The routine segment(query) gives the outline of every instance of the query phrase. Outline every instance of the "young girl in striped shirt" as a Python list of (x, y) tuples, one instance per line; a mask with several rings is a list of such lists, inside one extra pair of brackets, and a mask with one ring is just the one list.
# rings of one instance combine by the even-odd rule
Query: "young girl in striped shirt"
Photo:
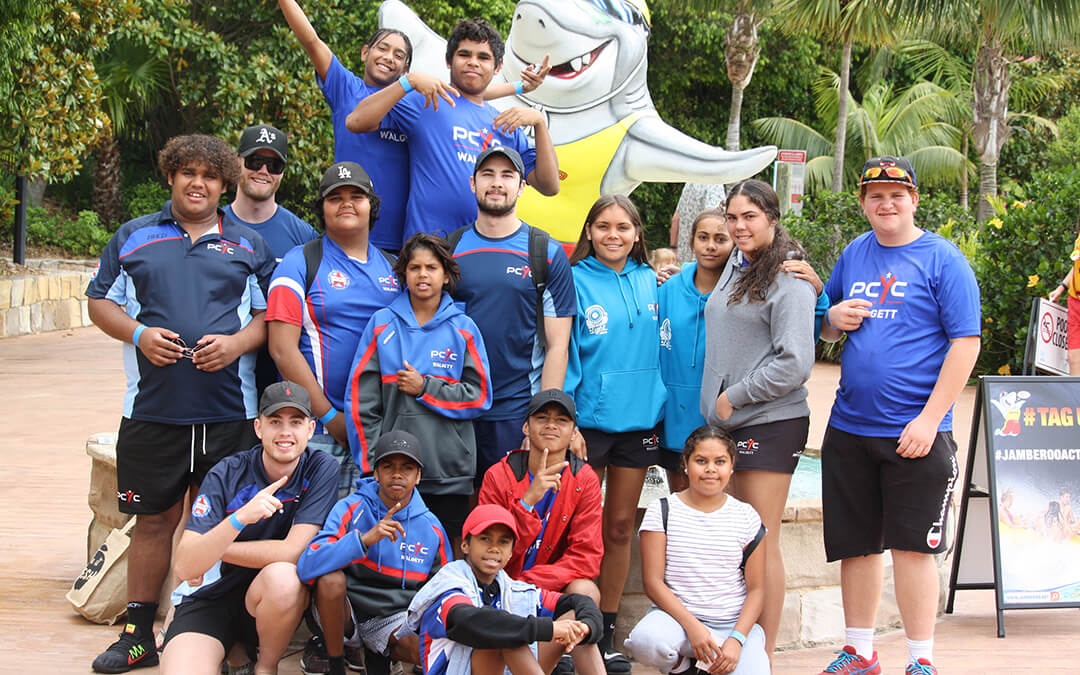
[(752, 507), (724, 492), (735, 465), (734, 439), (726, 432), (708, 424), (693, 431), (687, 439), (682, 455), (689, 488), (649, 504), (639, 531), (644, 589), (654, 606), (634, 628), (625, 643), (635, 660), (666, 673), (695, 675), (695, 670), (707, 673), (735, 673), (739, 675), (767, 675), (770, 671), (763, 630), (756, 622), (763, 606), (765, 564), (763, 547), (758, 546), (765, 532), (760, 517)]

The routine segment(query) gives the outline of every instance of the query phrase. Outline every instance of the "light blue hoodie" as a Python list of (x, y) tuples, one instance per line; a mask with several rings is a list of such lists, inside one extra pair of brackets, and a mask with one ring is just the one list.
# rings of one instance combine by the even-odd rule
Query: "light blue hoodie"
[(571, 336), (569, 361), (564, 389), (573, 396), (577, 407), (578, 426), (610, 433), (653, 428), (662, 418), (667, 392), (660, 374), (658, 304), (655, 272), (650, 267), (628, 259), (622, 271), (617, 273), (591, 255), (572, 267), (577, 296), (577, 311)]
[(662, 447), (680, 453), (689, 433), (706, 422), (700, 411), (700, 395), (705, 354), (706, 337), (704, 311), (709, 295), (701, 293), (694, 284), (697, 262), (683, 264), (682, 271), (665, 282), (658, 290), (660, 309), (660, 361), (661, 371), (668, 395), (664, 416), (665, 424)]

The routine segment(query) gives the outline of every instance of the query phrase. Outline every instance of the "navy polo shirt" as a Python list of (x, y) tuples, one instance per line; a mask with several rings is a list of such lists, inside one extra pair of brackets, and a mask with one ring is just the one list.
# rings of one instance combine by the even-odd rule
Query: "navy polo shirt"
[[(309, 447), (304, 452), (286, 484), (273, 494), (282, 503), (282, 508), (273, 515), (246, 526), (237, 534), (236, 541), (284, 540), (294, 524), (310, 524), (320, 528), (337, 500), (338, 460), (329, 454)], [(204, 535), (238, 510), (271, 483), (265, 472), (262, 445), (223, 458), (210, 470), (200, 487), (200, 493), (194, 500), (186, 529)], [(191, 596), (206, 599), (217, 598), (239, 585), (249, 585), (259, 570), (217, 561), (203, 576), (202, 583), (194, 587), (184, 582), (173, 592), (174, 605)]]
[[(233, 335), (249, 323), (253, 312), (266, 309), (266, 294), (276, 259), (262, 237), (253, 230), (219, 214), (219, 224), (193, 242), (172, 216), (171, 202), (166, 202), (162, 210), (127, 222), (118, 229), (105, 248), (85, 294), (91, 298), (108, 299), (125, 308), (127, 314), (146, 326), (167, 328), (179, 334), (188, 346), (194, 346), (203, 336), (214, 334)], [(124, 342), (123, 355), (127, 385), (123, 409), (124, 418), (171, 424), (197, 424), (252, 419), (258, 414), (254, 373), (255, 352), (246, 354), (218, 372), (210, 373), (197, 370), (189, 358), (161, 368), (153, 365), (132, 343)]]

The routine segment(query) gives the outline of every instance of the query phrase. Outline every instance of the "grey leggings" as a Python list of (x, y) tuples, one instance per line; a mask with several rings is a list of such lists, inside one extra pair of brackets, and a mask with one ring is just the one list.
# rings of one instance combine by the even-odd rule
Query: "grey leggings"
[[(693, 650), (683, 627), (671, 616), (654, 606), (634, 627), (624, 644), (637, 662), (654, 667), (662, 673), (670, 673), (682, 657), (693, 658)], [(765, 636), (762, 628), (756, 623), (750, 631), (742, 648), (739, 661), (732, 675), (770, 675), (769, 661), (765, 651)], [(735, 623), (725, 624), (705, 624), (713, 633), (718, 644), (722, 644), (727, 638)]]

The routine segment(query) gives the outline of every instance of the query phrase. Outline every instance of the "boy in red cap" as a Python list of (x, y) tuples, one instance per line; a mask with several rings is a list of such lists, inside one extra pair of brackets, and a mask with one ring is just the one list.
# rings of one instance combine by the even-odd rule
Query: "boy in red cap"
[(514, 517), (501, 506), (487, 504), (479, 506), (470, 513), (463, 526), (462, 559), (445, 565), (412, 599), (403, 631), (419, 633), (422, 666), (426, 675), (469, 675), (475, 669), (478, 673), (495, 675), (509, 668), (517, 675), (543, 675), (551, 672), (561, 655), (581, 642), (594, 643), (601, 635), (601, 616), (594, 602), (584, 595), (545, 591), (525, 582), (512, 580), (503, 570), (512, 555), (517, 534)]

